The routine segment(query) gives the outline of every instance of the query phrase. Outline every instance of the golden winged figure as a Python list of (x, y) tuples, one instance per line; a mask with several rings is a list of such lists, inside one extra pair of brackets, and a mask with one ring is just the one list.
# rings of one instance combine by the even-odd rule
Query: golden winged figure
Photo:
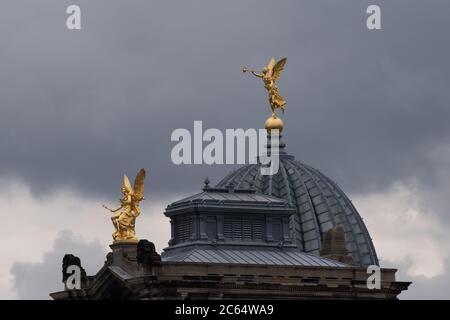
[(144, 199), (144, 182), (146, 175), (146, 171), (142, 168), (135, 177), (134, 184), (134, 189), (131, 185), (129, 178), (125, 174), (124, 177), (122, 191), (123, 196), (120, 200), (120, 206), (116, 209), (111, 209), (104, 205), (102, 206), (106, 209), (115, 214), (111, 218), (113, 224), (115, 228), (115, 231), (112, 235), (114, 242), (137, 242), (138, 240), (135, 233), (135, 223), (136, 217), (140, 215), (141, 211), (139, 203)]
[(268, 65), (261, 70), (261, 73), (258, 73), (245, 67), (243, 69), (243, 73), (250, 72), (255, 76), (263, 79), (265, 89), (268, 91), (269, 101), (272, 111), (272, 117), (277, 118), (275, 111), (276, 109), (280, 108), (284, 114), (286, 102), (283, 97), (279, 93), (278, 88), (276, 82), (280, 77), (281, 73), (283, 70), (287, 60), (287, 58), (281, 58), (278, 62), (272, 57), (269, 62)]

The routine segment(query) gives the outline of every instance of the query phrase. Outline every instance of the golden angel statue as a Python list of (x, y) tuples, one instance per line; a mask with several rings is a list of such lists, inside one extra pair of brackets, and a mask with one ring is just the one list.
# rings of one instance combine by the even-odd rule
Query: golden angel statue
[(281, 73), (283, 70), (287, 60), (287, 58), (283, 58), (277, 62), (272, 56), (267, 66), (262, 69), (261, 73), (258, 73), (245, 67), (243, 69), (243, 73), (250, 72), (255, 76), (263, 79), (265, 89), (268, 91), (269, 101), (272, 111), (272, 117), (277, 118), (275, 110), (279, 108), (284, 112), (286, 102), (283, 97), (279, 94), (278, 88), (276, 82), (280, 77)]
[(116, 209), (111, 209), (104, 205), (103, 207), (115, 214), (111, 218), (113, 224), (115, 228), (115, 231), (112, 235), (114, 242), (137, 242), (138, 240), (135, 233), (135, 223), (136, 217), (140, 215), (141, 211), (139, 204), (144, 198), (144, 182), (146, 175), (146, 171), (142, 168), (136, 176), (134, 183), (134, 189), (131, 184), (129, 179), (125, 174), (122, 189), (123, 196), (120, 200), (120, 207)]

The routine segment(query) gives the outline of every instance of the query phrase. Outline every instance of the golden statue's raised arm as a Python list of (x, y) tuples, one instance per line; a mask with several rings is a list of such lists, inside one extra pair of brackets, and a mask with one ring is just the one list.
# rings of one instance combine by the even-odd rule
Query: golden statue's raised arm
[(107, 205), (102, 205), (102, 207), (108, 210), (113, 213), (118, 211), (123, 208), (122, 207), (121, 205), (120, 207), (116, 209), (112, 209), (106, 206)]
[(243, 73), (250, 72), (255, 76), (261, 78), (263, 77), (263, 74), (262, 73), (258, 73), (254, 70), (250, 70), (246, 67), (245, 67), (242, 69)]

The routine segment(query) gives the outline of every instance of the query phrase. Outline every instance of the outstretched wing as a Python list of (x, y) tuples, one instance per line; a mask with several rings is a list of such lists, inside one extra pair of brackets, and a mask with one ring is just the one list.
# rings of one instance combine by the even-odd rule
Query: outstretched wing
[(128, 175), (124, 175), (123, 187), (127, 190), (125, 191), (132, 193), (133, 191), (129, 178), (126, 176)]
[(136, 176), (134, 183), (134, 195), (135, 199), (139, 201), (143, 199), (144, 197), (144, 181), (146, 176), (146, 172), (145, 169), (141, 169)]
[(285, 64), (286, 64), (287, 58), (283, 58), (277, 62), (273, 68), (272, 75), (272, 76), (274, 80), (275, 81), (279, 79), (282, 71), (283, 71)]
[(267, 66), (265, 67), (267, 68), (271, 71), (269, 72), (272, 72), (272, 70), (275, 66), (276, 65), (276, 61), (275, 61), (274, 57), (272, 57), (269, 62)]

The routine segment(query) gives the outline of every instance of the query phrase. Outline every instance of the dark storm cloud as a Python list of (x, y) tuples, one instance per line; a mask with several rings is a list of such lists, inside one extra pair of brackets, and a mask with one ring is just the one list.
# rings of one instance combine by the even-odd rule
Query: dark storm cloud
[[(0, 146), (1, 150), (0, 175), (18, 177), (28, 182), (37, 194), (65, 185), (95, 194), (100, 193), (117, 196), (122, 172), (133, 174), (142, 166), (150, 170), (149, 191), (155, 194), (196, 191), (207, 174), (215, 182), (231, 168), (224, 166), (174, 166), (170, 160), (170, 133), (177, 128), (192, 128), (193, 120), (204, 120), (204, 127), (231, 128), (261, 127), (269, 112), (262, 83), (239, 72), (243, 65), (260, 67), (272, 56), (288, 56), (288, 65), (278, 86), (287, 100), (285, 140), (291, 153), (334, 178), (349, 192), (368, 192), (382, 189), (394, 181), (415, 177), (425, 186), (433, 186), (438, 171), (428, 155), (434, 147), (449, 143), (450, 96), (450, 46), (448, 39), (449, 1), (376, 1), (382, 8), (382, 31), (368, 31), (365, 27), (365, 11), (369, 3), (365, 1), (79, 1), (8, 1), (3, 3), (0, 15)], [(74, 2), (82, 7), (82, 31), (68, 31), (65, 27), (65, 8)]]
[(22, 262), (15, 262), (10, 271), (14, 279), (14, 287), (18, 295), (18, 299), (50, 299), (49, 293), (63, 290), (62, 275), (62, 257), (68, 253), (74, 254), (80, 258), (82, 266), (88, 274), (93, 274), (99, 269), (104, 261), (106, 254), (100, 243), (94, 242), (85, 242), (81, 239), (78, 239), (70, 230), (63, 230), (58, 236), (55, 241), (52, 251), (45, 253), (41, 262), (36, 263)]

